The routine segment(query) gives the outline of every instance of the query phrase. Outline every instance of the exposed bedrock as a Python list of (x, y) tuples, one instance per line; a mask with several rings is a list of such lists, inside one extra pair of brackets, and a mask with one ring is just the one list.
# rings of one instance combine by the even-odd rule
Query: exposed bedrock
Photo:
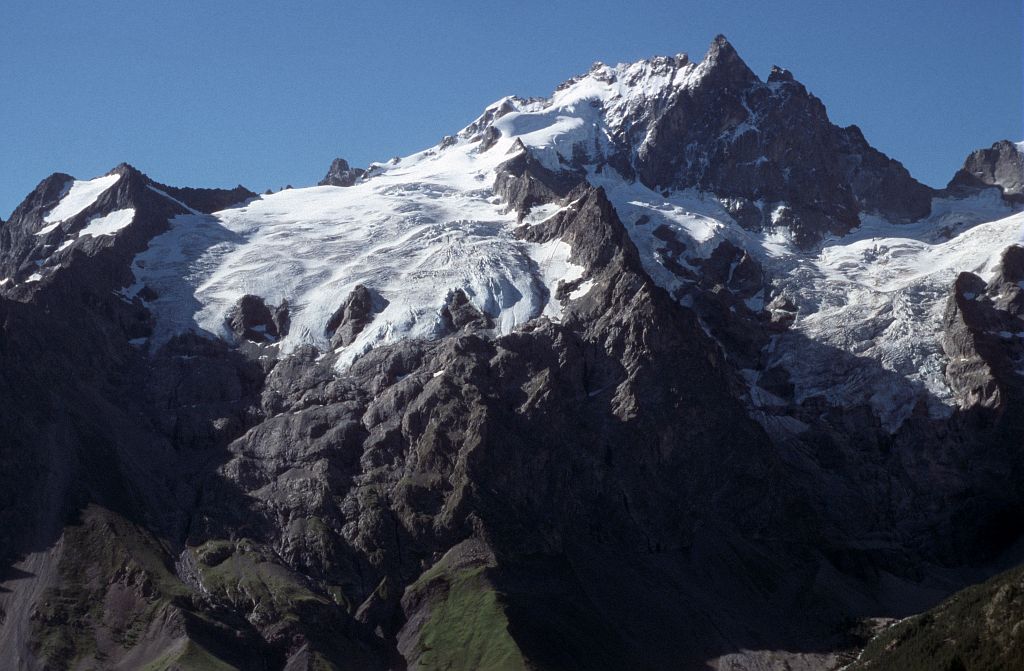
[(961, 194), (974, 192), (987, 188), (998, 188), (1006, 200), (1017, 203), (1024, 203), (1024, 143), (1014, 143), (1006, 140), (994, 143), (990, 148), (976, 150), (967, 157), (962, 168), (957, 172), (947, 187), (952, 192)]
[[(867, 144), (857, 129), (831, 126), (820, 102), (780, 68), (760, 83), (721, 37), (698, 66), (683, 56), (650, 61), (658, 76), (700, 66), (704, 78), (626, 119), (605, 157), (579, 147), (555, 169), (550, 154), (511, 141), (491, 124), (526, 106), (544, 113), (545, 101), (502, 100), (442, 149), (487, 162), (497, 182), (462, 190), (439, 183), (389, 184), (385, 192), (341, 162), (331, 168), (341, 189), (310, 189), (338, 212), (353, 197), (381, 197), (381, 211), (428, 239), (427, 254), (452, 250), (436, 240), (491, 244), (500, 233), (500, 251), (469, 257), (531, 273), (544, 313), (506, 329), (477, 305), (471, 283), (438, 282), (430, 309), (382, 318), (390, 304), (373, 288), (372, 255), (332, 258), (324, 276), (338, 288), (325, 311), (244, 284), (215, 315), (217, 338), (196, 323), (210, 290), (202, 274), (261, 235), (244, 220), (208, 215), (251, 199), (248, 190), (173, 189), (125, 165), (89, 184), (59, 173), (44, 181), (0, 228), (0, 333), (0, 666), (16, 668), (233, 668), (254, 669), (608, 668), (835, 669), (855, 659), (875, 618), (911, 616), (994, 568), (1021, 539), (1024, 419), (1024, 247), (1014, 246), (933, 293), (942, 314), (939, 376), (954, 393), (956, 405), (939, 414), (927, 388), (910, 384), (881, 357), (832, 345), (800, 329), (814, 303), (842, 308), (847, 297), (821, 291), (824, 274), (804, 251), (874, 211), (902, 223), (927, 213), (932, 192)], [(175, 293), (137, 281), (133, 269), (151, 242), (177, 225), (215, 226), (215, 241), (182, 235), (196, 281), (178, 331), (157, 340), (158, 304)], [(912, 393), (906, 419), (886, 427), (866, 392), (857, 402), (837, 403), (832, 388), (807, 390), (773, 349), (783, 339), (796, 355), (829, 363), (837, 388), (876, 378)], [(772, 226), (790, 228), (800, 249), (784, 248), (809, 290), (782, 284), (771, 259), (743, 241)], [(657, 189), (627, 229), (609, 195), (619, 186), (646, 195)], [(453, 200), (484, 213), (471, 238), (447, 219)], [(685, 211), (661, 192), (692, 188), (709, 193), (692, 201), (720, 217)], [(403, 321), (442, 325), (430, 338), (392, 337)], [(587, 180), (613, 164), (628, 182), (600, 189)], [(312, 313), (319, 346), (287, 340)], [(367, 235), (371, 253), (392, 254), (391, 242)], [(562, 255), (556, 263), (532, 256), (539, 244)], [(347, 348), (379, 332), (382, 337), (353, 355)], [(1000, 169), (978, 179), (1010, 188)], [(939, 246), (913, 239), (896, 252)], [(269, 205), (302, 198), (298, 189)]]
[(344, 158), (336, 158), (332, 163), (325, 177), (317, 184), (320, 186), (328, 186), (349, 187), (353, 185), (365, 175), (366, 171), (361, 168), (352, 168)]

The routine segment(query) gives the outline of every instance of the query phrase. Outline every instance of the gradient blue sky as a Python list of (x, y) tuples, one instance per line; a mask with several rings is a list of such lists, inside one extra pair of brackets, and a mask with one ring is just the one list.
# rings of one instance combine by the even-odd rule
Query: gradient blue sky
[(127, 160), (160, 181), (179, 186), (231, 186), (241, 183), (255, 190), (316, 183), (336, 155), (360, 165), (423, 149), (472, 120), (488, 103), (506, 94), (547, 96), (557, 84), (599, 60), (612, 63), (683, 51), (698, 59), (716, 33), (725, 33), (754, 71), (764, 78), (773, 63), (787, 67), (825, 102), (835, 123), (859, 125), (875, 146), (904, 162), (915, 176), (932, 185), (943, 186), (970, 150), (1004, 138), (1023, 140), (1022, 0), (701, 1), (634, 0), (573, 2), (399, 2), (180, 0), (169, 2), (4, 0), (0, 15), (0, 215), (4, 218), (44, 176), (59, 170), (87, 179)]

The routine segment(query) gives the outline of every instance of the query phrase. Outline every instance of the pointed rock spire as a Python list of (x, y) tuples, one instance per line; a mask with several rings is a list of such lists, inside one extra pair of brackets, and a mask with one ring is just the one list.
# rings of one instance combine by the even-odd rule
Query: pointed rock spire
[(710, 74), (714, 73), (718, 78), (737, 83), (751, 83), (759, 80), (739, 55), (732, 45), (724, 35), (718, 34), (711, 43), (702, 63), (707, 69)]
[(707, 52), (709, 56), (713, 54), (717, 56), (724, 53), (727, 54), (737, 55), (734, 48), (728, 40), (726, 36), (718, 33), (712, 41)]

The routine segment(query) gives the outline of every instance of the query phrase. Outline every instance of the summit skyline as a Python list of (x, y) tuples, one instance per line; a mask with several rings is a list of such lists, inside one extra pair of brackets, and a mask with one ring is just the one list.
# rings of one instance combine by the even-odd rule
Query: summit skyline
[(18, 1), (4, 7), (5, 56), (0, 65), (0, 218), (7, 218), (22, 196), (54, 168), (75, 175), (96, 175), (125, 160), (166, 182), (234, 187), (238, 182), (256, 191), (314, 184), (331, 158), (344, 155), (354, 167), (409, 154), (466, 125), (477, 109), (507, 94), (546, 96), (565, 77), (586, 71), (595, 59), (610, 64), (684, 52), (698, 59), (709, 36), (724, 31), (759, 78), (766, 78), (773, 64), (786, 67), (827, 105), (838, 125), (857, 124), (873, 145), (904, 163), (915, 179), (941, 188), (969, 151), (1002, 138), (1023, 139), (1020, 3), (990, 0), (962, 8), (922, 2), (822, 6), (811, 2), (766, 3), (753, 13), (738, 4), (702, 5), (647, 1), (626, 8), (603, 2), (580, 5), (525, 2), (497, 18), (458, 1), (439, 9), (416, 6), (356, 7), (321, 0), (285, 10), (268, 3), (224, 2), (212, 8), (188, 1), (166, 10), (117, 1), (87, 8), (75, 2), (44, 6)]

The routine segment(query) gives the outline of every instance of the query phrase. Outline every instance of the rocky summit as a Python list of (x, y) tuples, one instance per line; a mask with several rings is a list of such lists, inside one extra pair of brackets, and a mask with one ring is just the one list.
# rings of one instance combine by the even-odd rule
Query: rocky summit
[(12, 669), (664, 669), (773, 670), (959, 668), (1012, 668), (1021, 630), (998, 619), (1018, 616), (1024, 524), (1024, 145), (1006, 141), (974, 153), (943, 191), (921, 184), (897, 161), (873, 148), (858, 128), (833, 125), (822, 102), (780, 66), (761, 80), (721, 35), (699, 61), (678, 55), (590, 69), (544, 99), (502, 98), (466, 126), (422, 152), (357, 169), (338, 158), (319, 186), (268, 192), (168, 187), (127, 164), (93, 179), (47, 176), (0, 227), (0, 665)]

